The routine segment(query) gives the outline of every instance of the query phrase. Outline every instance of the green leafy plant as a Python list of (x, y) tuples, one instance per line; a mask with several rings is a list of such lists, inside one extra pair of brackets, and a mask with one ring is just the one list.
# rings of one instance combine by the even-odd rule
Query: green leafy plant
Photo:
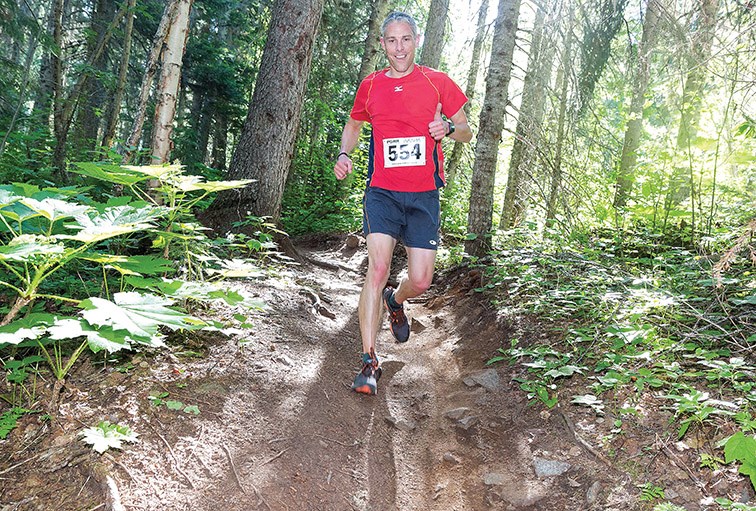
[(517, 377), (513, 380), (520, 383), (520, 388), (528, 393), (528, 399), (537, 399), (549, 408), (556, 405), (558, 398), (549, 391), (556, 388), (554, 381), (560, 378), (566, 378), (583, 371), (582, 367), (569, 363), (572, 355), (568, 353), (560, 352), (548, 347), (540, 346), (529, 348), (518, 348), (518, 339), (512, 339), (510, 349), (498, 348), (498, 354), (486, 361), (487, 365), (509, 359), (510, 363), (519, 363), (527, 369), (532, 378)]
[(199, 415), (201, 413), (197, 405), (187, 405), (180, 401), (165, 399), (169, 396), (169, 392), (163, 392), (156, 395), (152, 395), (148, 396), (149, 401), (155, 406), (165, 406), (167, 409), (177, 411), (182, 411), (189, 414)]
[(750, 505), (746, 503), (736, 503), (726, 498), (721, 497), (715, 499), (715, 502), (721, 506), (727, 511), (756, 511), (756, 506)]
[(650, 482), (645, 483), (637, 486), (641, 492), (639, 499), (643, 501), (652, 501), (665, 498), (664, 488), (657, 486)]
[(752, 484), (756, 489), (756, 438), (750, 436), (746, 436), (741, 430), (733, 435), (726, 441), (724, 450), (726, 463), (739, 462), (739, 473), (749, 476)]
[[(12, 391), (10, 395), (4, 395), (1, 397), (14, 406), (21, 406), (23, 399), (30, 406), (36, 401), (36, 377), (38, 364), (45, 361), (44, 357), (37, 355), (30, 355), (19, 360), (11, 358), (3, 362), (3, 367), (6, 372), (6, 379), (11, 386)], [(27, 379), (32, 378), (31, 384), (27, 386)]]
[[(15, 298), (0, 324), (0, 346), (36, 343), (58, 381), (62, 380), (85, 350), (112, 352), (139, 345), (162, 346), (163, 329), (192, 329), (208, 326), (176, 306), (176, 300), (203, 299), (242, 303), (246, 299), (237, 293), (225, 292), (217, 286), (192, 286), (188, 283), (145, 277), (173, 271), (172, 260), (146, 255), (127, 256), (108, 253), (107, 248), (118, 246), (115, 242), (136, 235), (157, 237), (153, 245), (167, 252), (172, 239), (190, 240), (179, 232), (190, 218), (192, 207), (212, 193), (246, 185), (251, 181), (207, 182), (201, 177), (185, 175), (179, 166), (122, 167), (103, 163), (78, 163), (75, 172), (127, 188), (133, 196), (110, 199), (106, 204), (73, 201), (71, 190), (45, 189), (20, 184), (0, 186), (0, 287), (14, 294)], [(45, 291), (59, 274), (70, 268), (93, 263), (101, 268), (104, 296), (88, 294), (52, 293)], [(111, 295), (107, 274), (114, 271), (121, 276), (119, 291)], [(152, 179), (158, 180), (160, 200), (140, 186)], [(224, 271), (222, 262), (217, 271), (219, 278), (240, 274)], [(141, 288), (140, 292), (125, 292), (125, 285)], [(69, 316), (67, 312), (77, 310), (79, 316)], [(72, 348), (70, 342), (80, 339)]]
[(14, 407), (0, 415), (0, 439), (5, 439), (13, 429), (17, 428), (18, 420), (26, 414), (37, 413), (37, 411), (19, 407)]
[(122, 449), (124, 442), (134, 443), (138, 441), (138, 434), (134, 432), (127, 426), (116, 424), (112, 424), (108, 421), (101, 421), (97, 426), (84, 429), (79, 434), (83, 436), (83, 441), (88, 444), (92, 445), (94, 450), (101, 454), (111, 448)]

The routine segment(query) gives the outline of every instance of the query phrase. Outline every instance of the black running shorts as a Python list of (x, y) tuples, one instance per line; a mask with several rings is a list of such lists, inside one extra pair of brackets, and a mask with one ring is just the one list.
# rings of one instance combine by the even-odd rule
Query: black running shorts
[(398, 192), (367, 186), (363, 202), (363, 228), (365, 235), (373, 233), (380, 233), (387, 234), (403, 243), (407, 247), (437, 250), (438, 246), (440, 223), (440, 211), (439, 190), (434, 190), (423, 192)]

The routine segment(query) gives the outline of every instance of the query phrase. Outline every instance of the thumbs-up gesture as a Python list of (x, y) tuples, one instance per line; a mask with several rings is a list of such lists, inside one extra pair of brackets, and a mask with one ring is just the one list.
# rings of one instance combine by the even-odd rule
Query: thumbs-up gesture
[(442, 107), (441, 103), (438, 103), (435, 114), (433, 119), (428, 126), (430, 135), (434, 140), (439, 141), (445, 137), (448, 132), (448, 123), (442, 119), (441, 113)]

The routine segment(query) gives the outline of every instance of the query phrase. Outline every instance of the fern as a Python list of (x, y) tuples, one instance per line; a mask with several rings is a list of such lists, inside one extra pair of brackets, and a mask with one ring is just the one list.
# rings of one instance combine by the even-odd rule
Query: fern
[(22, 416), (28, 413), (34, 413), (34, 411), (18, 407), (14, 407), (0, 415), (0, 439), (5, 439), (13, 429), (17, 428), (18, 421)]

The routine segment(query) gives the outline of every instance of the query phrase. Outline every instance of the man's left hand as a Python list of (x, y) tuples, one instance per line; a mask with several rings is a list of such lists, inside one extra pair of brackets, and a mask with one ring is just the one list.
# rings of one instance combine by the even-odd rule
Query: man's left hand
[(434, 140), (439, 141), (443, 139), (447, 135), (449, 127), (448, 123), (442, 119), (441, 112), (442, 107), (441, 103), (438, 103), (434, 118), (428, 125), (429, 129), (429, 134)]

